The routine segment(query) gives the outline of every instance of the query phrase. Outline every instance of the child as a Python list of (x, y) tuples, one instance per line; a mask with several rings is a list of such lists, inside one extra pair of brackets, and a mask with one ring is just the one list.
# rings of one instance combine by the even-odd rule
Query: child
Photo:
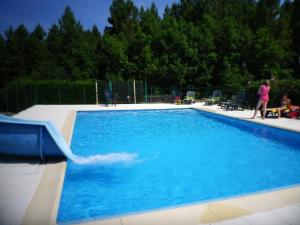
[(261, 85), (258, 92), (259, 96), (260, 96), (253, 116), (252, 119), (254, 119), (258, 111), (262, 104), (263, 106), (263, 114), (262, 119), (265, 119), (267, 103), (268, 103), (269, 99), (270, 81), (268, 80), (263, 84)]

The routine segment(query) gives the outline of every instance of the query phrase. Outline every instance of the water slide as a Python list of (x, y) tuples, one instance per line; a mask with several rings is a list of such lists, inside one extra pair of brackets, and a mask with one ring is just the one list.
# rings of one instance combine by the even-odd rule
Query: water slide
[(107, 164), (132, 161), (136, 156), (135, 154), (121, 153), (114, 153), (103, 155), (98, 155), (83, 157), (73, 154), (73, 153), (58, 130), (51, 122), (43, 121), (27, 120), (0, 115), (0, 154), (7, 155), (12, 155), (32, 157), (39, 157), (42, 159), (49, 157), (65, 157), (72, 160), (76, 163), (83, 164), (96, 163)]

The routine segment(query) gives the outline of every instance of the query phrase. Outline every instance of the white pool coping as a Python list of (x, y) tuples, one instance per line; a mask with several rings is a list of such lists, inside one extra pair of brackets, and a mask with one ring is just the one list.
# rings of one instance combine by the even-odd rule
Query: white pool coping
[(80, 111), (103, 110), (124, 110), (147, 109), (162, 109), (195, 108), (209, 111), (223, 115), (252, 121), (260, 123), (267, 125), (295, 131), (300, 132), (300, 120), (283, 118), (277, 119), (267, 119), (263, 120), (258, 116), (253, 120), (249, 120), (253, 114), (253, 110), (243, 110), (228, 111), (221, 109), (216, 105), (210, 106), (206, 106), (202, 103), (198, 103), (191, 105), (183, 105), (165, 104), (160, 104), (126, 104), (118, 105), (115, 107), (112, 106), (106, 107), (103, 105), (36, 105), (25, 110), (14, 116), (18, 118), (37, 120), (44, 120), (53, 122), (60, 131), (63, 126), (68, 114), (70, 110)]
[[(58, 129), (62, 130), (70, 112), (71, 111), (82, 111), (105, 110), (123, 110), (146, 109), (169, 109), (173, 108), (177, 109), (182, 108), (196, 108), (202, 110), (209, 111), (223, 115), (241, 119), (248, 120), (254, 112), (249, 110), (239, 111), (229, 111), (221, 110), (216, 106), (205, 106), (201, 103), (191, 105), (156, 104), (118, 105), (115, 107), (110, 106), (106, 107), (102, 105), (36, 105), (25, 110), (16, 115), (16, 117), (26, 119), (51, 121)], [(33, 174), (36, 179), (32, 179), (31, 189), (27, 190), (26, 195), (26, 200), (22, 198), (18, 199), (18, 195), (13, 190), (13, 188), (7, 188), (10, 184), (1, 182), (0, 191), (0, 220), (1, 218), (1, 208), (5, 209), (6, 214), (11, 214), (13, 219), (7, 219), (7, 224), (20, 224), (31, 199), (34, 195), (42, 175), (44, 167), (42, 165), (41, 168), (37, 174)], [(263, 124), (295, 131), (300, 132), (300, 120), (293, 120), (284, 118), (278, 119), (268, 119), (262, 120), (258, 117), (257, 119), (251, 121)], [(0, 165), (0, 175), (10, 167), (18, 166), (14, 163), (10, 163), (6, 162), (1, 164)], [(95, 224), (112, 224), (113, 220), (106, 221), (103, 220), (99, 221), (95, 221)], [(25, 164), (21, 170), (29, 170), (30, 165)], [(128, 218), (126, 223), (120, 219), (116, 219), (122, 224), (135, 224), (133, 223), (128, 223)], [(10, 177), (12, 184), (18, 180), (19, 178)], [(15, 207), (20, 208), (21, 213), (17, 213)], [(6, 193), (3, 192), (3, 188), (6, 186)], [(1, 198), (1, 192), (5, 196)], [(152, 213), (157, 214), (159, 211)], [(26, 179), (25, 175), (22, 179)], [(175, 211), (180, 209), (181, 208), (175, 209)], [(139, 218), (141, 214), (137, 216)], [(300, 201), (295, 203), (300, 203)]]

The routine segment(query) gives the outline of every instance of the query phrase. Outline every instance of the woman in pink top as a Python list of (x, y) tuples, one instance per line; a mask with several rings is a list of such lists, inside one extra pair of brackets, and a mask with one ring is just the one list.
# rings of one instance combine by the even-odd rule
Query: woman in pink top
[(269, 100), (269, 97), (270, 83), (268, 79), (265, 83), (260, 86), (258, 93), (260, 97), (259, 98), (254, 114), (252, 118), (253, 119), (254, 119), (258, 111), (262, 104), (263, 106), (263, 115), (262, 119), (266, 118), (265, 117), (267, 104)]

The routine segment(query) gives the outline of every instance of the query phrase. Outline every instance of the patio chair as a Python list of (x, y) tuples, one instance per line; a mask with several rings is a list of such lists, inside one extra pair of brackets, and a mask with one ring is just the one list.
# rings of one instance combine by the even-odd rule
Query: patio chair
[(232, 109), (230, 110), (238, 110), (240, 107), (243, 111), (244, 110), (244, 106), (245, 96), (246, 98), (245, 92), (238, 92), (235, 97), (234, 101), (228, 104), (227, 103), (226, 110)]
[[(278, 110), (280, 109), (276, 108), (268, 108), (266, 109), (266, 113), (265, 117), (268, 118), (278, 118), (279, 114)], [(263, 116), (263, 110), (261, 107), (260, 112), (262, 118)]]
[(193, 91), (187, 91), (186, 95), (183, 101), (185, 104), (190, 104), (195, 103), (195, 92)]
[[(299, 107), (297, 106), (289, 105), (291, 106), (282, 107), (278, 107), (268, 108), (266, 109), (266, 113), (265, 117), (278, 118), (280, 114), (282, 116), (280, 117), (295, 118), (296, 118), (299, 111)], [(261, 116), (263, 115), (263, 111), (264, 110), (260, 109)]]
[(105, 99), (105, 106), (108, 106), (109, 103), (113, 104), (113, 99), (112, 92), (107, 90), (104, 91)]
[(229, 99), (225, 101), (221, 101), (219, 104), (219, 105), (221, 108), (221, 109), (225, 108), (226, 109), (228, 105), (232, 104), (234, 101), (235, 103), (236, 95), (231, 95), (233, 96)]
[(222, 93), (220, 90), (217, 90), (213, 91), (213, 92), (212, 96), (205, 101), (205, 105), (210, 105), (217, 104), (221, 101), (220, 100)]
[(171, 91), (172, 99), (173, 103), (179, 105), (177, 104), (181, 104), (181, 94), (182, 96), (181, 92), (177, 91), (179, 90), (174, 89)]

